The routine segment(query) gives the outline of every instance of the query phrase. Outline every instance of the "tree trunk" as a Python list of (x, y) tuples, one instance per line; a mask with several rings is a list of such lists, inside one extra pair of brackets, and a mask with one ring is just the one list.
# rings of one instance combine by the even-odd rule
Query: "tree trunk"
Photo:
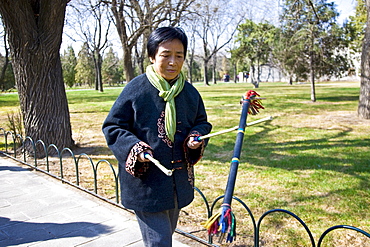
[(209, 86), (208, 71), (208, 61), (205, 60), (204, 63), (204, 85)]
[(95, 74), (95, 90), (102, 92), (104, 91), (103, 88), (102, 70), (102, 57), (99, 49), (95, 49), (97, 50), (94, 50), (94, 54), (93, 56), (94, 60)]
[(5, 59), (4, 64), (1, 70), (0, 79), (0, 87), (1, 91), (3, 91), (7, 90), (4, 79), (5, 79), (5, 76), (7, 68), (9, 64), (9, 50), (7, 46), (6, 37), (7, 39), (6, 31), (5, 29), (4, 36), (4, 41), (5, 55)]
[(261, 68), (260, 59), (258, 56), (257, 61), (257, 81), (255, 85), (256, 88), (258, 88), (258, 86), (261, 80), (260, 78), (262, 70), (261, 72)]
[(310, 73), (311, 89), (311, 100), (312, 102), (316, 102), (315, 84), (315, 76), (314, 71), (313, 52), (311, 52), (310, 59)]
[[(138, 73), (141, 74), (145, 73), (146, 72), (144, 67), (144, 63), (145, 59), (144, 58), (145, 54), (144, 53), (140, 53), (138, 50), (137, 45), (135, 45), (135, 55), (137, 66), (134, 62), (134, 67), (137, 67), (138, 69)], [(144, 45), (141, 46), (144, 47)]]
[(216, 54), (217, 54), (216, 52), (213, 56), (213, 63), (212, 74), (213, 84), (217, 84), (217, 74), (216, 70), (217, 62), (217, 58)]
[[(259, 78), (256, 79), (255, 72), (256, 74), (256, 70), (254, 65), (253, 64), (252, 62), (251, 69), (252, 70), (251, 77), (251, 82), (254, 86), (254, 88), (258, 88), (259, 86), (259, 81), (258, 83)], [(259, 72), (259, 65), (257, 65), (257, 76)], [(247, 83), (247, 80), (246, 81)]]
[[(59, 148), (72, 147), (74, 143), (72, 136), (67, 98), (63, 81), (61, 64), (59, 51), (62, 39), (65, 11), (68, 0), (57, 0), (53, 1), (41, 0), (36, 1), (22, 0), (14, 1), (0, 0), (0, 10), (9, 38), (9, 42), (13, 63), (14, 72), (19, 96), (26, 136), (30, 136), (34, 141), (43, 140), (46, 145), (54, 144)], [(26, 148), (31, 151), (29, 143)]]
[(310, 68), (310, 72), (311, 90), (311, 100), (312, 102), (316, 102), (315, 82), (315, 77), (314, 60), (314, 53), (313, 48), (314, 50), (314, 38), (315, 37), (311, 36), (311, 47), (309, 64)]
[(259, 88), (259, 84), (261, 81), (261, 75), (262, 71), (261, 64), (261, 56), (259, 55), (257, 55), (257, 79), (254, 85), (255, 88)]
[(237, 67), (235, 62), (234, 65), (234, 83), (237, 83), (238, 78), (237, 75), (238, 77), (237, 71)]
[(370, 119), (370, 15), (370, 0), (366, 0), (367, 16), (367, 25), (366, 27), (362, 50), (361, 65), (361, 83), (359, 101), (358, 110), (358, 114), (360, 118), (366, 119)]
[(120, 39), (123, 51), (123, 64), (125, 73), (126, 81), (127, 83), (133, 79), (134, 78), (134, 74), (132, 62), (132, 54), (131, 56), (133, 42), (129, 43), (128, 41), (129, 39), (126, 28), (126, 23), (125, 19), (123, 3), (115, 1), (112, 1), (111, 10), (116, 21), (115, 25)]
[(132, 63), (132, 59), (131, 50), (130, 51), (128, 46), (127, 48), (123, 54), (123, 60), (124, 68), (125, 72), (126, 80), (127, 83), (131, 81), (134, 77), (134, 71)]
[(191, 84), (193, 84), (193, 64), (194, 62), (193, 63), (194, 58), (193, 60), (193, 55), (191, 54), (188, 59), (188, 82)]

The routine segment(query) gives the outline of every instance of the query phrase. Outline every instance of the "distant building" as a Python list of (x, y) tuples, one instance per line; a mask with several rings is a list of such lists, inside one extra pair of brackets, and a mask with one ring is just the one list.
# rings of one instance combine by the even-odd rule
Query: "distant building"
[[(260, 82), (289, 82), (289, 78), (285, 77), (281, 70), (277, 68), (270, 65), (261, 65), (260, 68)], [(257, 80), (257, 71), (256, 69), (256, 74), (253, 75), (248, 71), (239, 72), (239, 81), (242, 82), (251, 82), (253, 76), (255, 76), (256, 78), (253, 79)]]
[[(289, 77), (284, 74), (283, 71), (278, 68), (272, 66), (268, 64), (260, 65), (260, 71), (259, 82), (289, 82)], [(328, 80), (337, 81), (345, 81), (349, 80), (354, 81), (360, 81), (360, 59), (361, 53), (356, 55), (351, 55), (352, 61), (354, 66), (348, 70), (344, 76), (340, 78), (333, 78), (335, 77), (328, 78), (324, 77), (316, 80), (318, 81), (324, 81)], [(257, 68), (254, 75), (248, 71), (240, 72), (238, 73), (239, 82), (247, 82), (251, 83), (253, 78), (256, 81), (258, 77), (257, 72)], [(292, 79), (295, 80), (295, 78)]]

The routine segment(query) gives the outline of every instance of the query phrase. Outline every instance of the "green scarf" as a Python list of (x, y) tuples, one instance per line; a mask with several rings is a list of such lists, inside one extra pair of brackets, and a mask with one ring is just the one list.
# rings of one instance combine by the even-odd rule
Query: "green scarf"
[(180, 73), (178, 78), (172, 87), (168, 82), (155, 71), (153, 65), (149, 65), (146, 69), (146, 74), (150, 82), (153, 86), (159, 90), (159, 96), (163, 98), (166, 103), (165, 110), (165, 127), (166, 133), (169, 139), (174, 143), (174, 137), (176, 130), (176, 111), (175, 102), (174, 98), (181, 92), (184, 86), (185, 81), (184, 77), (183, 72)]

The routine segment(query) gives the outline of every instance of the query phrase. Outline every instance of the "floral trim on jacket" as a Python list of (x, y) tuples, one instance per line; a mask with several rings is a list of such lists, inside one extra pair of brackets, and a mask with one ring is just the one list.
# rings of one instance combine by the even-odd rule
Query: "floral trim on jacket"
[(193, 167), (202, 157), (204, 152), (205, 146), (205, 145), (204, 141), (200, 141), (202, 142), (202, 144), (199, 148), (195, 149), (191, 149), (187, 146), (188, 140), (189, 142), (190, 137), (194, 137), (201, 136), (201, 134), (200, 133), (196, 131), (192, 131), (185, 140), (183, 145), (186, 163), (187, 163), (188, 176), (188, 180), (191, 185), (194, 186), (194, 171)]
[(138, 154), (144, 151), (148, 150), (152, 150), (152, 149), (149, 145), (144, 142), (140, 141), (141, 142), (136, 143), (131, 149), (127, 159), (125, 168), (128, 173), (135, 177), (140, 177), (144, 175), (149, 167), (149, 162), (141, 162), (137, 161)]
[(162, 111), (160, 116), (157, 121), (158, 132), (158, 136), (163, 142), (167, 144), (167, 146), (171, 148), (173, 147), (173, 143), (168, 137), (166, 134), (165, 127), (165, 111)]

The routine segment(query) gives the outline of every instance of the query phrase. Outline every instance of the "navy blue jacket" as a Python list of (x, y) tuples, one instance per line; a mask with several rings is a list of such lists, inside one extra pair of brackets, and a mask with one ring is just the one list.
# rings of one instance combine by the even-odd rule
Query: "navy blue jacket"
[[(212, 126), (208, 121), (203, 102), (198, 90), (186, 81), (183, 89), (175, 99), (177, 127), (174, 142), (169, 140), (164, 131), (164, 117), (165, 101), (158, 94), (158, 90), (148, 81), (146, 74), (141, 74), (126, 85), (112, 107), (102, 127), (108, 145), (119, 162), (119, 173), (122, 205), (127, 208), (140, 211), (151, 212), (157, 212), (174, 208), (174, 196), (176, 192), (179, 208), (187, 206), (194, 199), (193, 182), (193, 165), (202, 157), (204, 148), (193, 150), (187, 148), (186, 141), (190, 134), (195, 133), (206, 136), (211, 130)], [(153, 152), (153, 157), (168, 169), (177, 168), (169, 178), (154, 165), (150, 163), (141, 176), (134, 176), (126, 171), (127, 160), (134, 146), (141, 142), (149, 144)]]

